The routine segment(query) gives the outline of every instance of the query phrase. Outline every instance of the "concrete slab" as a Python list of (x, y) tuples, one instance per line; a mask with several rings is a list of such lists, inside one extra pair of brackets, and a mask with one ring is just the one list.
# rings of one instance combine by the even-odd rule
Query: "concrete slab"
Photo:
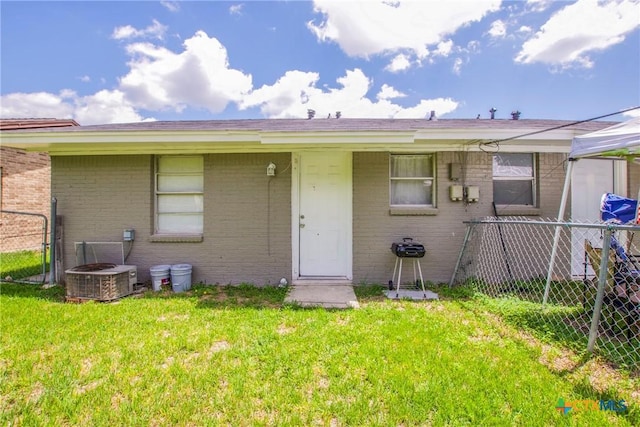
[(293, 285), (285, 298), (285, 302), (299, 305), (303, 307), (343, 308), (358, 308), (359, 305), (352, 286), (348, 284), (324, 284), (313, 284)]
[(423, 290), (413, 290), (401, 289), (397, 291), (395, 290), (385, 290), (384, 292), (388, 299), (399, 299), (422, 300), (434, 300), (439, 299), (439, 296), (435, 293), (431, 291), (427, 290), (423, 293)]

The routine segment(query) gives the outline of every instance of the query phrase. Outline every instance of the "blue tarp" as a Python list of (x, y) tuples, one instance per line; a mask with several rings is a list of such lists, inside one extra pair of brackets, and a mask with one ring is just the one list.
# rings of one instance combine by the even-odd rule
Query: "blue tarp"
[(631, 199), (610, 193), (605, 193), (602, 197), (600, 209), (601, 215), (601, 220), (618, 224), (636, 223), (638, 207), (638, 200)]

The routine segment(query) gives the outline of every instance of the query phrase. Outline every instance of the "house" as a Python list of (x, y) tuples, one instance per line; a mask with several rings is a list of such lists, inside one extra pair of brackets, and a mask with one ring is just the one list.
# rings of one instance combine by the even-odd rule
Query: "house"
[[(51, 172), (49, 155), (45, 152), (28, 152), (23, 149), (10, 147), (0, 142), (0, 210), (34, 213), (49, 217), (51, 210), (50, 172)], [(0, 119), (0, 131), (57, 127), (80, 126), (72, 119), (48, 119)], [(30, 236), (18, 236), (19, 241), (12, 241), (8, 234), (4, 233), (0, 243), (0, 251), (9, 250), (24, 247), (38, 247), (41, 241), (41, 236), (37, 234)], [(20, 223), (21, 218), (15, 217), (9, 219), (2, 217), (2, 221), (7, 226), (6, 221), (12, 221), (11, 227), (15, 229), (22, 227)]]
[[(64, 216), (64, 268), (74, 267), (74, 241), (122, 241), (123, 230), (135, 229), (135, 238), (127, 263), (138, 266), (139, 280), (148, 280), (150, 267), (161, 264), (187, 263), (193, 265), (193, 282), (275, 284), (282, 278), (295, 282), (313, 280), (387, 283), (392, 274), (395, 259), (389, 248), (392, 242), (408, 236), (424, 244), (428, 254), (421, 260), (425, 281), (446, 282), (450, 279), (466, 231), (463, 221), (496, 214), (501, 215), (553, 218), (557, 214), (572, 137), (606, 127), (612, 122), (587, 122), (575, 124), (566, 121), (477, 119), (273, 119), (153, 122), (2, 132), (3, 145), (51, 154), (52, 193), (58, 202), (58, 214)], [(640, 177), (632, 162), (612, 163), (612, 178), (621, 195), (639, 187), (628, 179)]]

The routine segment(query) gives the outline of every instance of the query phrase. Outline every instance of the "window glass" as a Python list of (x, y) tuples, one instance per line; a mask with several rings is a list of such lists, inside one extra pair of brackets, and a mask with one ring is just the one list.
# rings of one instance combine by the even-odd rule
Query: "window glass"
[(505, 153), (501, 154), (493, 155), (493, 177), (533, 177), (533, 156), (529, 153)]
[(404, 206), (434, 206), (434, 197), (433, 199), (435, 181), (434, 172), (434, 156), (430, 154), (418, 155), (413, 154), (411, 155), (392, 155), (390, 159), (390, 204)]
[(535, 159), (533, 154), (529, 153), (498, 153), (493, 156), (493, 201), (497, 205), (536, 206), (536, 186)]
[(159, 156), (156, 162), (156, 233), (189, 234), (203, 233), (204, 193), (203, 156)]

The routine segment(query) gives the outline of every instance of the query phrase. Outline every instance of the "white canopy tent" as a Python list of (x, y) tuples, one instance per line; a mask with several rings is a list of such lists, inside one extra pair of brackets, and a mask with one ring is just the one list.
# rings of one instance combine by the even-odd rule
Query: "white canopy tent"
[[(565, 215), (566, 203), (569, 193), (574, 163), (581, 158), (607, 158), (640, 156), (640, 117), (632, 119), (585, 135), (574, 137), (572, 143), (562, 196), (557, 220), (562, 221)], [(543, 305), (547, 302), (555, 261), (561, 228), (557, 226), (555, 232), (543, 301)]]
[(571, 159), (577, 159), (587, 157), (618, 157), (640, 155), (640, 117), (632, 119), (588, 134), (575, 137), (572, 142), (571, 151), (569, 157)]

